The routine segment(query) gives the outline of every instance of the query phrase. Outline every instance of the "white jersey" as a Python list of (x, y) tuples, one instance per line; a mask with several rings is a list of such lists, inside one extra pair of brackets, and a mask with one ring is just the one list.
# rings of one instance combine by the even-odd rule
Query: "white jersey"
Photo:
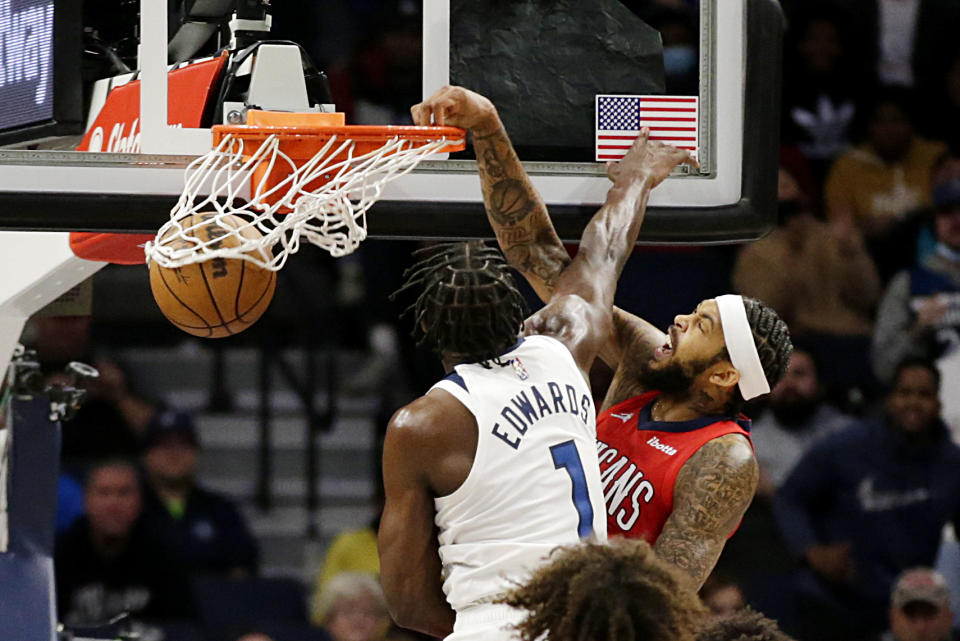
[(520, 583), (558, 546), (574, 544), (585, 539), (594, 542), (606, 542), (606, 519), (596, 445), (596, 414), (590, 390), (568, 349), (561, 342), (546, 336), (528, 336), (497, 360), (503, 364), (485, 368), (478, 364), (457, 365), (451, 375), (434, 386), (450, 393), (475, 415), (478, 428), (477, 448), (472, 468), (464, 482), (455, 492), (434, 500), (447, 602), (458, 612), (489, 599)]

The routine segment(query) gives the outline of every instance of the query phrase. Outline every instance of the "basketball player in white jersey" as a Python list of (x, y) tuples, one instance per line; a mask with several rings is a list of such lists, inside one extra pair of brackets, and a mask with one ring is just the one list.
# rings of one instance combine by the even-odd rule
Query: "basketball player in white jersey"
[[(624, 159), (609, 172), (614, 182), (605, 202), (584, 231), (578, 255), (557, 283), (557, 293), (546, 307), (523, 323), (524, 305), (500, 253), (477, 242), (441, 246), (408, 271), (405, 288), (423, 287), (412, 308), (420, 344), (436, 349), (449, 375), (422, 397), (397, 411), (388, 425), (383, 457), (386, 502), (379, 533), (381, 579), (393, 617), (400, 625), (454, 641), (489, 641), (517, 638), (504, 627), (519, 621), (524, 614), (491, 600), (526, 579), (554, 548), (584, 540), (603, 543), (606, 537), (605, 514), (596, 449), (595, 411), (586, 375), (611, 328), (613, 297), (618, 277), (638, 235), (650, 191), (680, 162), (694, 162), (687, 153), (649, 140), (645, 131)], [(478, 147), (489, 132), (459, 117), (454, 101), (432, 100), (413, 107), (415, 122), (454, 123), (470, 130)]]

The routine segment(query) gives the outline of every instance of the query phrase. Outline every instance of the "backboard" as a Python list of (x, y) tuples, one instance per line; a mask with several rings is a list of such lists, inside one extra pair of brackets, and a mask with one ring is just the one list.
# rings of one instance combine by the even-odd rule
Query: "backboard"
[[(677, 96), (696, 100), (695, 112), (666, 114), (684, 122), (685, 138), (694, 138), (701, 169), (672, 176), (654, 192), (640, 241), (658, 243), (734, 242), (758, 237), (773, 225), (776, 182), (781, 16), (776, 0), (704, 0), (687, 16), (657, 13), (652, 2), (609, 0), (585, 3), (568, 0), (408, 0), (394, 4), (417, 28), (406, 33), (384, 21), (369, 38), (355, 37), (338, 57), (326, 43), (317, 62), (331, 74), (334, 105), (352, 111), (353, 124), (383, 124), (384, 115), (400, 125), (407, 116), (401, 109), (360, 103), (358, 89), (346, 96), (334, 77), (338, 68), (375, 68), (378, 50), (419, 56), (416, 73), (395, 64), (366, 71), (391, 75), (383, 86), (402, 96), (425, 97), (444, 84), (457, 83), (485, 92), (497, 103), (523, 162), (549, 207), (562, 237), (575, 239), (610, 187), (596, 154), (599, 96)], [(132, 73), (123, 82), (139, 81), (140, 110), (130, 128), (116, 138), (130, 143), (95, 153), (74, 151), (68, 143), (57, 149), (0, 149), (0, 224), (3, 228), (150, 232), (161, 225), (181, 190), (185, 164), (210, 147), (210, 129), (168, 124), (179, 97), (167, 94), (168, 13), (160, 2), (141, 2), (140, 74)], [(369, 224), (372, 236), (423, 238), (489, 237), (475, 163), (469, 152), (429, 161), (390, 185), (372, 211)], [(332, 30), (330, 16), (309, 7), (336, 3), (275, 3), (303, 7), (275, 8), (273, 36), (287, 38), (283, 25), (300, 24), (301, 43), (309, 51)], [(207, 105), (202, 126), (227, 114)], [(316, 24), (316, 38), (310, 38), (308, 24)], [(88, 114), (88, 134), (96, 114)]]

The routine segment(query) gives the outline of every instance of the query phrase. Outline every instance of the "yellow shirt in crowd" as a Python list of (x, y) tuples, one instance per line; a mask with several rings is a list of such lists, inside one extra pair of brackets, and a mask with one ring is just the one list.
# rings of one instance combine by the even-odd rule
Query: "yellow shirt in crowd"
[(916, 138), (903, 162), (889, 165), (878, 157), (869, 145), (858, 147), (840, 156), (830, 170), (825, 187), (825, 199), (831, 220), (851, 216), (854, 224), (867, 236), (884, 231), (892, 222), (916, 209), (929, 205), (931, 196), (931, 171), (937, 160), (947, 149), (943, 143)]

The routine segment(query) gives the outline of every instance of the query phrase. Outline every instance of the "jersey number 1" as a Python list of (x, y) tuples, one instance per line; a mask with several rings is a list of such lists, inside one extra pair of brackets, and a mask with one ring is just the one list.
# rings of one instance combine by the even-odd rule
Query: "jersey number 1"
[(572, 484), (572, 499), (579, 516), (578, 535), (581, 539), (588, 537), (593, 531), (593, 524), (594, 514), (592, 504), (589, 497), (587, 483), (579, 454), (573, 439), (550, 447), (552, 456), (556, 469), (564, 468), (570, 477)]

